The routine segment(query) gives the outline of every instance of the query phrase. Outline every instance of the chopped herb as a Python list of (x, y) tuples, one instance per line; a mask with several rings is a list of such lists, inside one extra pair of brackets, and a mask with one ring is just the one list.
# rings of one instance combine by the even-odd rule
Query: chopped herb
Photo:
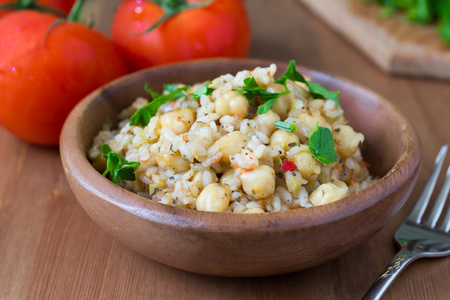
[(401, 0), (363, 0), (366, 2), (377, 2), (383, 5), (380, 14), (384, 17), (388, 17), (397, 11), (404, 11), (407, 21), (423, 25), (427, 24), (436, 25), (439, 32), (446, 43), (450, 45), (450, 2), (447, 0), (407, 0), (409, 1)]
[(329, 164), (333, 163), (337, 161), (337, 156), (331, 131), (327, 128), (319, 126), (317, 122), (315, 127), (309, 138), (309, 150), (318, 161), (324, 164)]
[(214, 89), (213, 88), (209, 88), (209, 85), (212, 83), (210, 82), (207, 83), (199, 89), (192, 95), (194, 99), (198, 99), (199, 98), (203, 95), (211, 95), (214, 91)]
[[(179, 88), (178, 84), (164, 84), (164, 90), (168, 92), (169, 94), (174, 92), (175, 91)], [(179, 93), (173, 96), (174, 98), (175, 99), (186, 96), (186, 94), (182, 91), (179, 92)]]
[(166, 95), (162, 95), (154, 99), (153, 101), (139, 109), (130, 119), (130, 125), (140, 126), (145, 127), (149, 123), (151, 118), (155, 116), (160, 106), (168, 102), (184, 96), (186, 95), (183, 92), (187, 90), (190, 86), (185, 86), (177, 88), (170, 93)]
[(304, 78), (302, 74), (299, 73), (296, 69), (294, 60), (290, 60), (288, 67), (283, 75), (274, 82), (276, 83), (284, 85), (285, 85), (288, 79), (293, 81), (297, 81), (301, 82), (306, 83), (306, 79)]
[(314, 82), (308, 81), (306, 83), (310, 90), (311, 95), (316, 98), (319, 99), (326, 99), (331, 100), (335, 102), (336, 106), (340, 106), (339, 100), (339, 96), (340, 92), (338, 91), (330, 91), (325, 88), (319, 84)]
[(297, 71), (295, 67), (295, 61), (291, 60), (288, 67), (285, 72), (280, 78), (275, 81), (275, 83), (286, 85), (288, 79), (294, 81), (298, 81), (303, 83), (307, 85), (309, 89), (311, 95), (317, 99), (327, 99), (331, 100), (335, 102), (337, 106), (340, 106), (339, 101), (339, 91), (330, 91), (325, 88), (319, 84), (314, 82), (308, 81), (304, 78), (304, 76)]
[(276, 128), (284, 130), (291, 132), (295, 132), (296, 128), (296, 125), (281, 121), (274, 121), (276, 122), (274, 124)]
[(146, 83), (145, 82), (144, 90), (152, 96), (152, 99), (155, 99), (161, 96), (163, 95), (161, 94), (156, 92), (149, 88), (148, 84)]
[[(155, 99), (160, 97), (164, 95), (163, 94), (156, 92), (149, 88), (148, 84), (146, 83), (144, 87), (144, 90), (149, 93), (152, 97), (152, 99)], [(178, 84), (164, 84), (163, 89), (170, 94), (178, 88), (179, 88)], [(179, 93), (181, 94), (174, 96), (177, 98), (185, 96), (186, 95), (182, 92)]]
[(276, 101), (279, 97), (277, 97), (272, 99), (271, 99), (263, 104), (259, 106), (258, 105), (257, 113), (261, 115), (266, 113), (272, 108)]
[(120, 180), (134, 181), (136, 179), (135, 174), (136, 169), (139, 167), (140, 163), (138, 162), (130, 162), (126, 161), (123, 157), (116, 153), (112, 151), (108, 145), (104, 144), (101, 147), (102, 156), (107, 158), (107, 168), (103, 174), (104, 178), (109, 174), (112, 180), (115, 184), (119, 184)]
[(258, 85), (254, 77), (249, 77), (244, 80), (244, 86), (235, 90), (243, 95), (250, 101), (254, 104), (254, 98), (258, 97), (263, 104), (258, 107), (257, 112), (259, 114), (264, 114), (268, 112), (273, 106), (277, 99), (281, 96), (290, 93), (290, 90), (286, 89), (286, 92), (282, 93), (276, 93), (268, 92), (265, 88), (258, 86)]

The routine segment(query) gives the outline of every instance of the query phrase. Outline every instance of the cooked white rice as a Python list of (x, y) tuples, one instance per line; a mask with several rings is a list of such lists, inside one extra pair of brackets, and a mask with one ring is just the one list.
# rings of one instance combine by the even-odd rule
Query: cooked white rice
[[(164, 104), (146, 127), (130, 126), (130, 117), (140, 108), (150, 102), (140, 97), (119, 114), (118, 129), (112, 129), (106, 124), (93, 141), (88, 157), (99, 171), (103, 172), (107, 164), (100, 151), (101, 144), (105, 144), (128, 161), (140, 162), (135, 181), (120, 181), (121, 186), (153, 201), (182, 208), (224, 212), (247, 213), (271, 212), (303, 208), (330, 203), (369, 186), (375, 181), (370, 175), (359, 149), (364, 139), (363, 135), (354, 131), (346, 122), (342, 108), (330, 100), (314, 99), (304, 83), (289, 81), (287, 86), (292, 92), (279, 98), (268, 114), (258, 115), (255, 106), (243, 103), (245, 97), (235, 91), (243, 86), (245, 77), (253, 76), (258, 84), (270, 92), (285, 92), (284, 86), (275, 83), (276, 64), (270, 67), (238, 72), (235, 76), (228, 74), (214, 79), (209, 87), (215, 89), (211, 96), (203, 95), (195, 101), (191, 95), (205, 83), (194, 84), (187, 92), (188, 96)], [(338, 155), (338, 162), (325, 165), (316, 160), (308, 149), (309, 136), (317, 123), (331, 130)], [(278, 120), (297, 125), (294, 133), (275, 128), (274, 123)], [(282, 170), (282, 163), (287, 160), (294, 163), (295, 170)], [(189, 115), (194, 116), (193, 122), (185, 122)], [(179, 112), (171, 116), (168, 112)]]

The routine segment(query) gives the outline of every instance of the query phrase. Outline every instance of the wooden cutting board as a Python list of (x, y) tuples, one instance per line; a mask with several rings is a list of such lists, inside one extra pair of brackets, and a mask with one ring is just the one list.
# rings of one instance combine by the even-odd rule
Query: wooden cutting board
[(388, 73), (444, 79), (450, 79), (450, 46), (445, 44), (438, 33), (436, 27), (431, 25), (423, 26), (408, 23), (405, 19), (404, 15), (399, 13), (384, 19), (380, 14), (380, 6), (374, 3), (367, 3), (363, 0), (299, 0), (332, 28), (346, 38), (371, 59), (375, 64)]

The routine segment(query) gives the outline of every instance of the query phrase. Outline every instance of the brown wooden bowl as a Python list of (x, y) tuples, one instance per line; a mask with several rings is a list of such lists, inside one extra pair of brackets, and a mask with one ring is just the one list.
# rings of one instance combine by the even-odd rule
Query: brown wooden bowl
[[(341, 91), (340, 102), (351, 125), (366, 136), (362, 152), (365, 158), (372, 166), (371, 172), (383, 178), (368, 188), (339, 201), (321, 206), (295, 210), (261, 214), (238, 214), (205, 212), (183, 209), (152, 202), (117, 186), (97, 172), (89, 163), (86, 154), (94, 137), (107, 119), (114, 119), (120, 110), (128, 105), (139, 95), (145, 95), (143, 87), (146, 82), (152, 89), (160, 90), (164, 83), (182, 82), (189, 84), (212, 79), (220, 75), (271, 64), (267, 61), (243, 59), (213, 59), (156, 67), (123, 77), (99, 89), (88, 96), (72, 111), (65, 124), (61, 137), (60, 150), (66, 176), (77, 199), (88, 215), (106, 231), (130, 248), (152, 259), (173, 267), (197, 273), (224, 276), (263, 276), (291, 272), (311, 267), (337, 257), (370, 237), (385, 225), (400, 209), (410, 194), (420, 168), (421, 152), (417, 135), (411, 126), (398, 110), (382, 97), (354, 83), (319, 72), (302, 68), (297, 68), (328, 89)], [(287, 68), (287, 63), (277, 63), (279, 75)]]

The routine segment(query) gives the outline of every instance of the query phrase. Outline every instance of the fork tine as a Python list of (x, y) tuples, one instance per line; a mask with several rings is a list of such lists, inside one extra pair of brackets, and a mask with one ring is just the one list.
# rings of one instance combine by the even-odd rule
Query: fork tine
[[(429, 217), (428, 218), (424, 223), (424, 225), (426, 225), (430, 227), (430, 228), (434, 228), (440, 216), (445, 204), (450, 188), (450, 165), (446, 173), (446, 177), (443, 185), (434, 205)], [(445, 223), (445, 219), (444, 222), (442, 223)]]
[[(440, 194), (439, 195), (440, 198), (442, 193), (442, 197), (446, 199), (448, 195), (450, 188), (450, 165), (447, 171), (445, 182)], [(445, 232), (449, 232), (450, 228), (450, 205), (449, 207), (446, 214), (440, 226), (438, 226), (438, 229)], [(444, 194), (444, 188), (446, 189), (445, 193), (445, 197)]]
[(432, 172), (430, 177), (425, 186), (419, 198), (412, 211), (408, 217), (408, 221), (409, 220), (418, 224), (419, 224), (427, 206), (430, 198), (435, 186), (440, 171), (443, 164), (448, 147), (448, 145), (441, 146), (441, 148), (435, 160), (435, 164)]

